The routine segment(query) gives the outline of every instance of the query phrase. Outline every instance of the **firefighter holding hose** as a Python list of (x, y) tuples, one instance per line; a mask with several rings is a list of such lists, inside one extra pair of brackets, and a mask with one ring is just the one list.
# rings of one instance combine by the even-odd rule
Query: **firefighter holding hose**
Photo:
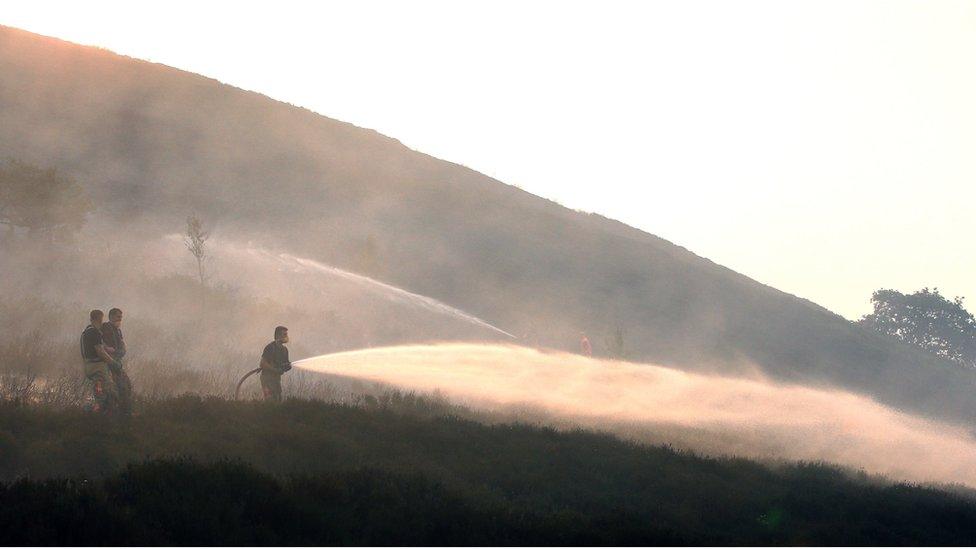
[(262, 354), (260, 366), (260, 378), (264, 399), (278, 402), (282, 399), (281, 376), (292, 368), (286, 345), (289, 341), (288, 328), (283, 326), (276, 326), (274, 334), (274, 340), (265, 347)]

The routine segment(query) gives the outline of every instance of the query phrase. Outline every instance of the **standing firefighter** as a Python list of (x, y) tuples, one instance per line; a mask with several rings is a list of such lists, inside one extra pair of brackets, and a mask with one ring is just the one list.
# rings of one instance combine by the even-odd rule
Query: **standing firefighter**
[(119, 308), (112, 308), (108, 314), (108, 322), (102, 324), (101, 329), (103, 340), (106, 350), (116, 363), (109, 365), (109, 370), (117, 391), (119, 410), (126, 415), (130, 415), (132, 411), (132, 387), (131, 382), (126, 372), (123, 368), (123, 359), (127, 350), (121, 328), (123, 313)]
[(118, 395), (116, 387), (109, 370), (109, 365), (122, 368), (107, 351), (104, 344), (101, 329), (104, 317), (104, 313), (100, 310), (91, 310), (90, 315), (90, 324), (86, 327), (81, 336), (81, 351), (85, 376), (92, 382), (94, 400), (93, 411), (106, 413), (116, 411), (118, 404)]
[(265, 400), (280, 401), (282, 397), (281, 380), (281, 375), (291, 369), (287, 348), (285, 344), (289, 342), (288, 329), (283, 326), (277, 326), (274, 335), (275, 339), (264, 348), (260, 366), (261, 370), (260, 379)]
[(580, 352), (585, 356), (591, 357), (593, 352), (591, 343), (585, 333), (581, 332), (580, 335), (581, 336), (580, 343)]

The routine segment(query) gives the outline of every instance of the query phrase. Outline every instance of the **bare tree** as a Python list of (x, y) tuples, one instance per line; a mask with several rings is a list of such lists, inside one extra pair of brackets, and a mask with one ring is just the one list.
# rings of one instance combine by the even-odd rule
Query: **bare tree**
[(194, 215), (187, 217), (186, 221), (187, 225), (184, 240), (186, 247), (195, 258), (198, 266), (198, 274), (201, 285), (205, 285), (207, 280), (206, 263), (210, 256), (205, 245), (210, 236), (210, 231), (204, 229), (203, 222)]

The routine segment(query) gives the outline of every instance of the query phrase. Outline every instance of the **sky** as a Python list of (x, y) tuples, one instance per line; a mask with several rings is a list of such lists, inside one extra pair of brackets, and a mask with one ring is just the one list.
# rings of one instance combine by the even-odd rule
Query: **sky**
[(837, 1), (511, 2), (506, 1), (202, 2), (5, 0), (0, 6), (0, 23), (177, 67), (395, 137), (410, 147), (466, 166), (572, 208), (606, 215), (647, 231), (769, 285), (814, 301), (852, 320), (870, 311), (870, 293), (881, 287), (909, 291), (936, 286), (946, 295), (976, 297), (976, 258), (971, 240), (976, 231), (976, 2)]

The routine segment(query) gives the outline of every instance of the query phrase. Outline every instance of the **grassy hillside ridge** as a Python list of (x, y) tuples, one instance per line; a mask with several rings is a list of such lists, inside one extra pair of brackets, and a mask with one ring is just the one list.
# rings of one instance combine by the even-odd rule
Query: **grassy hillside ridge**
[(168, 233), (194, 210), (225, 231), (342, 267), (354, 268), (368, 243), (373, 243), (380, 263), (374, 275), (405, 288), (450, 303), (509, 331), (557, 348), (573, 348), (584, 329), (601, 351), (603, 337), (619, 326), (624, 329), (631, 358), (689, 368), (749, 368), (755, 365), (772, 378), (812, 384), (833, 384), (871, 395), (891, 405), (955, 421), (976, 422), (976, 373), (957, 369), (853, 325), (823, 308), (755, 282), (659, 238), (596, 215), (575, 212), (462, 167), (411, 150), (391, 138), (185, 72), (7, 28), (0, 28), (0, 152), (18, 159), (63, 168), (94, 190), (105, 216)]
[[(739, 459), (707, 459), (661, 447), (647, 447), (588, 432), (563, 432), (515, 424), (485, 425), (446, 415), (436, 402), (401, 397), (356, 407), (293, 399), (279, 406), (188, 397), (152, 402), (130, 424), (68, 410), (0, 406), (0, 473), (7, 481), (0, 492), (0, 542), (11, 543), (94, 543), (101, 520), (118, 520), (105, 539), (107, 543), (214, 543), (218, 531), (220, 543), (483, 544), (969, 544), (976, 540), (976, 500), (967, 495), (883, 481), (816, 464), (767, 466)], [(33, 480), (9, 482), (27, 476)]]

